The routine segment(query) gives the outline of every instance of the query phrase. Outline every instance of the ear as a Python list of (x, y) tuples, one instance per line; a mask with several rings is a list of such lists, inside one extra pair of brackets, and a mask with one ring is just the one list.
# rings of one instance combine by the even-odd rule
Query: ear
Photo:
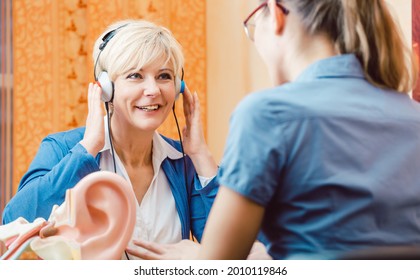
[[(32, 249), (43, 259), (96, 259), (101, 260), (120, 259), (131, 238), (134, 228), (136, 212), (136, 202), (134, 193), (128, 182), (120, 176), (114, 173), (106, 171), (100, 171), (89, 174), (72, 189), (67, 191), (65, 203), (53, 212), (50, 218), (55, 224), (55, 228), (59, 231), (53, 236), (39, 239), (31, 244)], [(57, 254), (58, 250), (62, 253)]]
[(74, 202), (81, 201), (86, 201), (86, 212), (80, 207), (76, 207), (76, 215), (75, 219), (80, 219), (80, 223), (76, 221), (77, 225), (80, 229), (80, 238), (82, 259), (120, 259), (132, 236), (136, 218), (136, 202), (134, 193), (129, 183), (122, 177), (114, 173), (105, 171), (90, 174), (93, 175), (82, 182), (84, 191), (73, 195)]
[(281, 35), (283, 32), (285, 24), (285, 15), (277, 5), (276, 2), (276, 0), (269, 0), (268, 2), (268, 6), (270, 11), (270, 15), (273, 23), (274, 23), (274, 28), (276, 36), (277, 35)]

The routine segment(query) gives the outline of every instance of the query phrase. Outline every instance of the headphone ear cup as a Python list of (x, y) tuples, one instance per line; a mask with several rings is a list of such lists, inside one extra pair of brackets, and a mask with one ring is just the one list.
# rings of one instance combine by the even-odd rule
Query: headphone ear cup
[(178, 99), (180, 94), (183, 93), (184, 93), (185, 87), (185, 82), (178, 77), (176, 77), (175, 85), (176, 95), (175, 100), (177, 100)]
[(180, 83), (180, 89), (179, 91), (182, 95), (184, 93), (185, 89), (185, 84), (184, 80), (181, 80)]
[(113, 83), (110, 79), (108, 74), (104, 71), (103, 71), (99, 74), (98, 78), (97, 82), (98, 82), (102, 90), (102, 93), (101, 98), (103, 102), (109, 102), (112, 100), (114, 91), (114, 87)]

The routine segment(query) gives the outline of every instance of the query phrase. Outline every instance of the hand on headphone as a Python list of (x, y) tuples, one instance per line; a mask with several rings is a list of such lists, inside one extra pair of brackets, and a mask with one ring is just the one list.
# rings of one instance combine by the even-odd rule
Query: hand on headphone
[(91, 155), (95, 157), (104, 146), (105, 142), (104, 131), (104, 124), (103, 103), (101, 100), (102, 91), (99, 85), (95, 83), (90, 83), (88, 90), (88, 113), (86, 121), (86, 128), (84, 136), (80, 143)]
[(217, 171), (217, 166), (209, 150), (205, 139), (201, 121), (200, 108), (200, 103), (196, 92), (192, 94), (186, 85), (183, 95), (183, 106), (186, 125), (183, 129), (183, 144), (185, 153), (190, 157), (194, 165), (198, 175), (205, 177), (213, 177)]

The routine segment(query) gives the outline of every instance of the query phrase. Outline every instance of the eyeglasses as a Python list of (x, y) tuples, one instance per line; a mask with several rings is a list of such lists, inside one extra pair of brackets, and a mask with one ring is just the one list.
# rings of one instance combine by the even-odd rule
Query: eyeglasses
[[(265, 1), (260, 5), (247, 17), (243, 23), (246, 35), (252, 41), (254, 41), (255, 25), (255, 15), (262, 9), (268, 6), (268, 1), (269, 0)], [(276, 2), (277, 6), (281, 9), (284, 14), (287, 15), (289, 14), (289, 10), (282, 5), (277, 1)]]

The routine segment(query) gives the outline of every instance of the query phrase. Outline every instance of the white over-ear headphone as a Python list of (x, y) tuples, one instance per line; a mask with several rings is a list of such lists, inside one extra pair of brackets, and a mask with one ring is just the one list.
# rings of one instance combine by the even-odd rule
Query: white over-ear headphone
[[(102, 41), (104, 41), (100, 44), (99, 49), (100, 51), (95, 62), (94, 67), (94, 73), (95, 79), (99, 84), (102, 89), (102, 94), (101, 98), (103, 102), (109, 102), (113, 100), (114, 90), (114, 85), (106, 71), (102, 71), (97, 77), (96, 74), (96, 68), (99, 57), (101, 53), (106, 46), (108, 42), (112, 39), (119, 29), (124, 27), (128, 24), (126, 24), (110, 31), (103, 36)], [(183, 80), (184, 72), (182, 68), (181, 77), (176, 76), (175, 80), (175, 84), (176, 94), (175, 100), (177, 100), (180, 94), (184, 92), (185, 88), (185, 83)]]
[(109, 77), (108, 73), (106, 71), (102, 71), (99, 75), (97, 79), (97, 81), (99, 84), (102, 90), (102, 93), (101, 98), (103, 102), (108, 102), (112, 101), (113, 97), (114, 87), (113, 83)]

